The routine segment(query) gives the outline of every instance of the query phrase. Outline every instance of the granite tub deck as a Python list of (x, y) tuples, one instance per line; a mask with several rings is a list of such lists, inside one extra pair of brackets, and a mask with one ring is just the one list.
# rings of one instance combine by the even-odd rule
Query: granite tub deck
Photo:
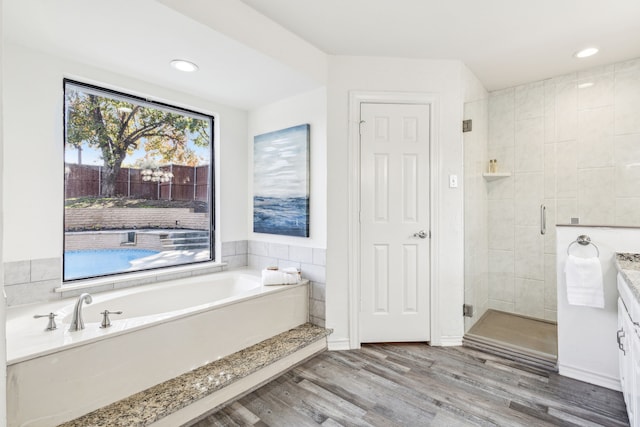
[[(216, 393), (228, 388), (272, 365), (284, 362), (284, 366), (277, 371), (276, 376), (292, 367), (287, 359), (304, 349), (315, 345), (315, 349), (302, 360), (293, 361), (294, 365), (299, 363), (326, 350), (326, 337), (333, 331), (307, 323), (263, 341), (233, 354), (195, 369), (182, 375), (121, 400), (61, 425), (61, 427), (140, 427), (154, 425), (178, 425), (178, 419), (169, 420), (171, 416), (184, 408), (202, 401)], [(271, 375), (239, 394), (215, 403), (206, 409), (210, 411), (258, 387), (275, 376)], [(208, 411), (202, 411), (195, 418)]]
[(628, 287), (638, 303), (640, 303), (640, 254), (632, 253), (616, 253), (616, 265), (617, 269), (628, 284)]

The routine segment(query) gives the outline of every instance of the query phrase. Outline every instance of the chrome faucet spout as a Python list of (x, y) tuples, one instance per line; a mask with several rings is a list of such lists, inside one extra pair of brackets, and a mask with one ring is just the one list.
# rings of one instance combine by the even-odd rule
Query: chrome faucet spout
[(86, 304), (92, 304), (92, 298), (90, 294), (86, 293), (82, 293), (78, 298), (75, 305), (71, 323), (70, 326), (69, 331), (75, 331), (80, 330), (85, 328), (83, 319), (82, 312), (83, 302), (86, 302)]

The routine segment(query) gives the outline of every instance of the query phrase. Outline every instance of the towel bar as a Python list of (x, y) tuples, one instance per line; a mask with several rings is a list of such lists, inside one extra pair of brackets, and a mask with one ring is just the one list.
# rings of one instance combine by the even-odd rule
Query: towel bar
[(579, 235), (575, 241), (571, 242), (567, 248), (567, 255), (569, 255), (571, 246), (577, 243), (583, 246), (585, 246), (590, 244), (595, 248), (598, 258), (600, 254), (599, 250), (596, 244), (592, 242), (590, 237), (587, 235)]

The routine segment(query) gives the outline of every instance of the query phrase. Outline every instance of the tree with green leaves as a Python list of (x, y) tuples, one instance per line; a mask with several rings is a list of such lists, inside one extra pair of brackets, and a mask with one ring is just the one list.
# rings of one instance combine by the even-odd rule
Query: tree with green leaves
[(151, 106), (147, 106), (123, 100), (100, 96), (90, 91), (85, 92), (80, 88), (67, 85), (66, 96), (67, 117), (66, 130), (66, 143), (75, 148), (80, 148), (84, 144), (101, 150), (104, 163), (102, 175), (101, 197), (115, 197), (116, 178), (126, 157), (142, 146), (146, 152), (146, 157), (159, 159), (161, 163), (171, 162), (191, 166), (197, 165), (199, 160), (195, 152), (188, 145), (189, 139), (197, 146), (206, 147), (210, 144), (209, 130), (209, 121)]

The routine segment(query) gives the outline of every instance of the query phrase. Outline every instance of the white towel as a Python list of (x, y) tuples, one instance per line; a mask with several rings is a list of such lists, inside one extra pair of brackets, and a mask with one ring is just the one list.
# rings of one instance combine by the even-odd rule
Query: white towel
[(600, 261), (598, 257), (584, 258), (569, 255), (565, 267), (565, 271), (567, 290), (567, 295), (569, 304), (600, 308), (604, 308), (604, 295), (602, 271)]
[(295, 284), (299, 282), (299, 274), (297, 269), (271, 270), (265, 269), (262, 272), (262, 284), (266, 286), (277, 285), (286, 285)]

